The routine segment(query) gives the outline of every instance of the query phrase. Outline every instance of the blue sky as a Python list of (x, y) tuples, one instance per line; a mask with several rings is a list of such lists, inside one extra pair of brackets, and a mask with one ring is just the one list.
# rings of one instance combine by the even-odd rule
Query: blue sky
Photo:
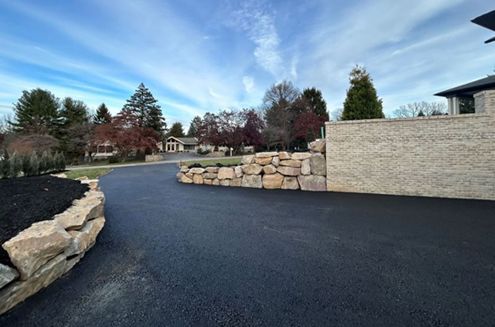
[(438, 91), (485, 76), (495, 70), (495, 45), (482, 43), (494, 34), (470, 22), (472, 18), (495, 8), (486, 0), (351, 1), (347, 0), (265, 1), (259, 0), (237, 1), (162, 1), (104, 0), (42, 1), (0, 0), (0, 114), (12, 113), (11, 107), (23, 90), (39, 87), (51, 90), (59, 97), (71, 96), (84, 101), (93, 109), (104, 101), (113, 113), (117, 113), (141, 81), (149, 87), (163, 108), (168, 123), (179, 121), (187, 125), (193, 116), (222, 109), (258, 106), (267, 87), (278, 81), (288, 79), (301, 89), (314, 86), (321, 89), (331, 111), (342, 107), (348, 85), (348, 73), (355, 64), (365, 65), (373, 77), (379, 96), (383, 98), (385, 113), (389, 114), (400, 105), (416, 101), (444, 101), (431, 95)]

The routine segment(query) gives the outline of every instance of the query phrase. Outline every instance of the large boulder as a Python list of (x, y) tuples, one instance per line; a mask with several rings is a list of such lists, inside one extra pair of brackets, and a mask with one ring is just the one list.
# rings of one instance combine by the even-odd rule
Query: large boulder
[(79, 231), (68, 231), (72, 238), (72, 241), (69, 247), (65, 251), (65, 255), (68, 257), (85, 252), (94, 245), (97, 236), (102, 229), (105, 223), (105, 218), (100, 217), (86, 223), (86, 225)]
[(179, 172), (176, 174), (177, 181), (180, 181), (182, 177), (184, 174), (185, 173)]
[(311, 173), (310, 159), (306, 159), (302, 161), (301, 170), (301, 174), (304, 175), (310, 175)]
[(283, 152), (279, 152), (279, 156), (280, 160), (286, 160), (291, 159), (291, 157), (290, 153), (289, 153), (285, 151), (281, 151)]
[(262, 188), (262, 179), (261, 175), (244, 175), (242, 178), (242, 184), (241, 182), (242, 187), (258, 188)]
[(280, 161), (280, 166), (285, 166), (298, 168), (301, 167), (301, 161), (292, 159), (288, 159), (290, 160), (284, 160)]
[(242, 168), (244, 174), (251, 175), (256, 175), (260, 174), (262, 170), (262, 166), (258, 164), (251, 164), (247, 165), (243, 165)]
[(242, 183), (242, 178), (237, 177), (233, 179), (230, 182), (230, 186), (233, 187), (240, 187)]
[(298, 180), (301, 190), (312, 191), (325, 191), (327, 190), (326, 183), (326, 179), (324, 176), (310, 175), (308, 176), (298, 176)]
[(254, 163), (255, 155), (244, 155), (243, 157), (242, 155), (241, 162), (244, 166), (245, 165)]
[(181, 166), (180, 168), (180, 172), (183, 173), (187, 173), (189, 170), (188, 166)]
[(272, 163), (272, 157), (258, 157), (260, 158), (255, 158), (255, 163), (259, 164), (264, 166)]
[(326, 176), (326, 161), (325, 156), (319, 153), (315, 154), (312, 154), (314, 155), (310, 158), (311, 174), (316, 175), (322, 176)]
[(259, 152), (261, 153), (256, 153), (255, 157), (258, 158), (262, 158), (273, 157), (278, 155), (278, 152)]
[(204, 168), (194, 167), (189, 170), (189, 173), (194, 174), (201, 174), (206, 171), (205, 170)]
[(194, 174), (193, 179), (193, 183), (196, 184), (203, 184), (203, 175), (199, 174)]
[(63, 251), (71, 244), (71, 237), (60, 224), (53, 220), (39, 222), (34, 224), (3, 244), (2, 246), (9, 256), (11, 261), (20, 273), (21, 280), (25, 280), (32, 276), (36, 270)]
[(280, 189), (282, 185), (284, 178), (284, 176), (278, 173), (274, 174), (268, 175), (264, 175), (262, 180), (263, 186), (266, 189)]
[(234, 169), (235, 176), (238, 178), (242, 177), (243, 175), (243, 171), (241, 166), (236, 166)]
[(14, 280), (19, 276), (18, 272), (13, 268), (6, 265), (0, 264), (0, 289)]
[(284, 166), (279, 166), (277, 169), (278, 172), (286, 176), (297, 176), (301, 174), (301, 169), (299, 168)]
[(232, 180), (228, 179), (222, 179), (224, 180), (220, 180), (219, 182), (221, 186), (230, 186), (230, 181)]
[(212, 185), (212, 183), (213, 179), (205, 179), (204, 177), (203, 184), (206, 185)]
[(206, 167), (205, 169), (207, 173), (218, 173), (219, 169), (219, 167), (218, 167), (208, 166), (210, 167)]
[(276, 156), (272, 158), (272, 165), (276, 167), (278, 167), (280, 162), (280, 158), (277, 156)]
[(235, 174), (234, 173), (234, 169), (230, 167), (220, 167), (218, 173), (218, 177), (217, 177), (219, 180), (230, 179), (234, 178)]
[(271, 165), (266, 165), (268, 166), (264, 166), (263, 169), (264, 174), (268, 174), (267, 175), (271, 174), (275, 174), (277, 170), (277, 168), (275, 166)]
[(185, 183), (189, 183), (187, 184), (193, 183), (193, 179), (191, 178), (194, 176), (189, 177), (185, 174), (181, 176), (180, 182)]
[(207, 172), (203, 174), (203, 178), (206, 179), (214, 179), (218, 177), (218, 174), (217, 173), (213, 173)]
[(218, 178), (215, 178), (214, 180), (213, 178), (212, 185), (216, 186), (220, 185), (220, 182)]
[(60, 224), (63, 228), (67, 230), (80, 229), (87, 221), (103, 215), (104, 209), (104, 194), (100, 191), (89, 191), (83, 199), (75, 200), (72, 206), (63, 212), (55, 216), (54, 220)]
[(309, 143), (310, 150), (313, 152), (325, 153), (326, 151), (326, 144), (325, 139), (318, 139), (314, 141)]
[(291, 155), (292, 159), (301, 160), (309, 159), (312, 155), (311, 153), (305, 152), (296, 152)]
[(284, 180), (281, 187), (282, 189), (295, 190), (299, 189), (299, 184), (297, 178), (298, 177), (286, 177), (288, 176), (284, 177)]
[(7, 311), (30, 296), (36, 293), (60, 277), (66, 270), (67, 261), (64, 254), (60, 254), (50, 260), (33, 274), (28, 280), (14, 282), (8, 285), (0, 291), (0, 314), (1, 314)]

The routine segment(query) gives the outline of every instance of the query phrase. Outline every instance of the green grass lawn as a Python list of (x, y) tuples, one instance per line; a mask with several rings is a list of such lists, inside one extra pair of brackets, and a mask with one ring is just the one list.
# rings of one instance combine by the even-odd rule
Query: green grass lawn
[(88, 177), (90, 179), (95, 179), (106, 174), (110, 172), (112, 170), (109, 168), (89, 168), (87, 169), (66, 171), (65, 173), (69, 179), (75, 179), (84, 176)]
[(231, 166), (240, 165), (241, 163), (241, 158), (213, 158), (209, 159), (193, 160), (186, 161), (182, 161), (180, 166), (184, 165), (188, 165), (187, 166), (197, 163), (204, 167), (209, 166), (214, 166), (218, 163), (219, 163), (225, 166)]
[(93, 166), (98, 166), (115, 165), (119, 165), (131, 163), (143, 163), (146, 161), (142, 160), (136, 160), (132, 159), (132, 160), (123, 161), (115, 162), (110, 163), (109, 160), (97, 160), (87, 163), (85, 163), (78, 165), (71, 166), (74, 167), (88, 167), (88, 169)]

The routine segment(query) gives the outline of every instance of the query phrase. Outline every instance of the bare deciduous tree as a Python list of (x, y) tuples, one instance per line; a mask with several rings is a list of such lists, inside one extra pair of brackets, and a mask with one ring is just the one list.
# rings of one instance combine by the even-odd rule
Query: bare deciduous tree
[(442, 115), (446, 113), (446, 104), (442, 102), (429, 102), (423, 101), (421, 102), (416, 102), (401, 106), (393, 112), (393, 116), (397, 118), (403, 118), (423, 116)]

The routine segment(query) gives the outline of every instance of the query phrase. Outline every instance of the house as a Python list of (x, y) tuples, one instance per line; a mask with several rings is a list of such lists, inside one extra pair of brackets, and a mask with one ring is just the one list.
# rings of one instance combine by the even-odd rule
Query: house
[(437, 96), (447, 97), (448, 103), (448, 114), (451, 115), (460, 114), (460, 101), (467, 100), (474, 101), (474, 94), (484, 91), (489, 90), (495, 89), (495, 74), (472, 82), (455, 87), (449, 89), (435, 94)]
[(199, 147), (199, 143), (197, 139), (193, 137), (177, 137), (171, 136), (166, 139), (165, 145), (165, 149), (162, 149), (166, 152), (196, 152)]

